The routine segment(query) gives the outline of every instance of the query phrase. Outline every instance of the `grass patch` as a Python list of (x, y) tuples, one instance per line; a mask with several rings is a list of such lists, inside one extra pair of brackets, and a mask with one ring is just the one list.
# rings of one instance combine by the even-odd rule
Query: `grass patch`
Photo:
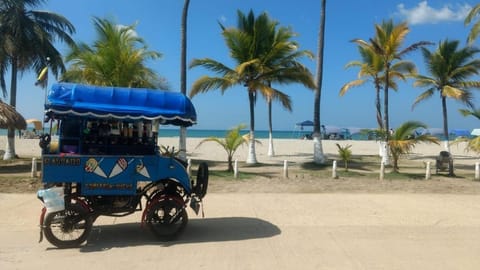
[(225, 170), (210, 170), (209, 173), (209, 179), (214, 180), (246, 180), (254, 178), (258, 175), (257, 173), (245, 172), (239, 172), (238, 174), (238, 178), (234, 178), (234, 176), (233, 172), (229, 172)]
[(0, 176), (0, 192), (9, 193), (22, 193), (35, 192), (43, 187), (41, 179), (21, 176)]

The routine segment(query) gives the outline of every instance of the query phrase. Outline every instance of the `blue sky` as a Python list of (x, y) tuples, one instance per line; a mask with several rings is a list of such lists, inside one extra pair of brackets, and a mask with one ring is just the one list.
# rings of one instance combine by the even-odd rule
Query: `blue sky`
[[(354, 0), (335, 1), (329, 0), (327, 4), (323, 89), (321, 104), (321, 121), (324, 125), (347, 127), (376, 127), (373, 86), (369, 84), (351, 90), (342, 98), (337, 94), (343, 84), (356, 78), (358, 69), (345, 70), (345, 64), (359, 58), (356, 46), (349, 41), (355, 38), (368, 39), (374, 35), (374, 24), (393, 18), (395, 22), (409, 21), (410, 30), (405, 45), (420, 41), (438, 42), (447, 38), (460, 40), (463, 46), (470, 28), (463, 25), (464, 14), (478, 1), (424, 1), (402, 0), (398, 1)], [(183, 4), (182, 0), (138, 0), (134, 1), (120, 0), (85, 0), (79, 1), (49, 0), (46, 5), (40, 8), (62, 14), (76, 26), (75, 40), (91, 44), (95, 37), (92, 21), (93, 16), (114, 19), (118, 24), (127, 25), (137, 23), (136, 32), (146, 41), (150, 49), (164, 54), (160, 60), (147, 64), (167, 79), (173, 91), (179, 91), (180, 81), (180, 20)], [(265, 11), (283, 26), (290, 26), (298, 35), (295, 39), (300, 45), (300, 49), (310, 50), (316, 54), (320, 5), (320, 0), (287, 1), (283, 0), (191, 0), (188, 21), (188, 46), (187, 59), (210, 57), (233, 67), (217, 21), (227, 26), (236, 26), (237, 9), (246, 13), (251, 9), (257, 14)], [(227, 129), (242, 123), (249, 124), (248, 101), (246, 90), (240, 86), (228, 90), (223, 95), (218, 91), (197, 95), (192, 100), (197, 108), (198, 122), (194, 129)], [(412, 81), (400, 84), (400, 91), (390, 93), (390, 125), (395, 127), (408, 120), (419, 120), (434, 128), (442, 127), (440, 98), (436, 95), (428, 101), (420, 104), (412, 111), (411, 106), (414, 100), (423, 90), (412, 86)], [(313, 118), (313, 92), (299, 85), (276, 86), (291, 96), (293, 103), (293, 112), (287, 112), (278, 104), (273, 105), (273, 125), (275, 130), (292, 130), (297, 122)], [(18, 84), (17, 109), (27, 118), (42, 118), (44, 91), (34, 85), (36, 75), (28, 72), (21, 77)], [(480, 128), (480, 122), (473, 117), (465, 118), (457, 112), (463, 106), (449, 100), (449, 128)], [(256, 130), (266, 130), (268, 126), (266, 104), (263, 99), (259, 99), (256, 106)], [(187, 87), (204, 74), (215, 75), (200, 67), (187, 71)], [(419, 51), (409, 54), (406, 58), (416, 63), (420, 73), (424, 73), (423, 60)], [(314, 60), (304, 59), (303, 63), (315, 74), (316, 64)], [(58, 47), (63, 54), (69, 49), (60, 43)], [(55, 80), (50, 76), (49, 86)], [(476, 103), (480, 97), (478, 91)]]

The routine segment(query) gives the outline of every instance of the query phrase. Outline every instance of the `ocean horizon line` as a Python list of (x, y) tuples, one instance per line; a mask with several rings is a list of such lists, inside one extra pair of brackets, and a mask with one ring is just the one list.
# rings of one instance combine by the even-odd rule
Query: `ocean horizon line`
[[(363, 129), (372, 129), (370, 128), (344, 128), (327, 126), (326, 135), (327, 133), (326, 139), (339, 139), (362, 140), (369, 140), (368, 135), (358, 132)], [(298, 128), (290, 130), (272, 130), (272, 136), (275, 139), (307, 139), (311, 138), (312, 128), (308, 127), (303, 129)], [(207, 129), (187, 128), (187, 137), (194, 138), (206, 138), (211, 137), (224, 138), (229, 130), (230, 129)], [(179, 137), (179, 127), (168, 127), (160, 127), (158, 134), (159, 138)], [(255, 139), (268, 139), (270, 134), (268, 130), (255, 130)], [(450, 140), (451, 140), (458, 136), (470, 137), (470, 130), (463, 130), (457, 129), (463, 133), (457, 134), (449, 133)], [(437, 128), (431, 128), (431, 134), (442, 139), (443, 135), (443, 129)], [(7, 136), (7, 129), (0, 129), (0, 136)], [(240, 134), (244, 135), (249, 133), (249, 129), (243, 129)], [(48, 129), (44, 131), (48, 133)]]

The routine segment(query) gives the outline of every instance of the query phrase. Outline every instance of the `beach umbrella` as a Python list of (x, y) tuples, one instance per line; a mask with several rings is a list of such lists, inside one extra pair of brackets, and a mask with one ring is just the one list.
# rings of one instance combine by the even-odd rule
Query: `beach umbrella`
[(300, 122), (295, 125), (300, 126), (302, 127), (305, 126), (312, 126), (314, 125), (313, 121), (309, 120), (305, 120), (307, 121)]
[(4, 129), (11, 128), (18, 129), (23, 130), (21, 129), (26, 129), (27, 124), (23, 116), (15, 110), (15, 108), (7, 104), (2, 101), (0, 101), (0, 128)]

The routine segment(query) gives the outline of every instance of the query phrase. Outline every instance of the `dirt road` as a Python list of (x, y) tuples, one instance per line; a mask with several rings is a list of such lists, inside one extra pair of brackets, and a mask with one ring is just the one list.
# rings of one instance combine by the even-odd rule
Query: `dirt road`
[(462, 269), (480, 269), (480, 195), (404, 194), (341, 194), (208, 194), (205, 200), (205, 218), (197, 217), (190, 212), (190, 220), (185, 232), (178, 241), (166, 243), (155, 242), (149, 232), (139, 226), (140, 214), (119, 218), (99, 218), (86, 244), (78, 249), (58, 250), (47, 242), (37, 243), (39, 235), (38, 220), (41, 204), (33, 194), (0, 194), (0, 240), (0, 269), (116, 269), (317, 269)]

